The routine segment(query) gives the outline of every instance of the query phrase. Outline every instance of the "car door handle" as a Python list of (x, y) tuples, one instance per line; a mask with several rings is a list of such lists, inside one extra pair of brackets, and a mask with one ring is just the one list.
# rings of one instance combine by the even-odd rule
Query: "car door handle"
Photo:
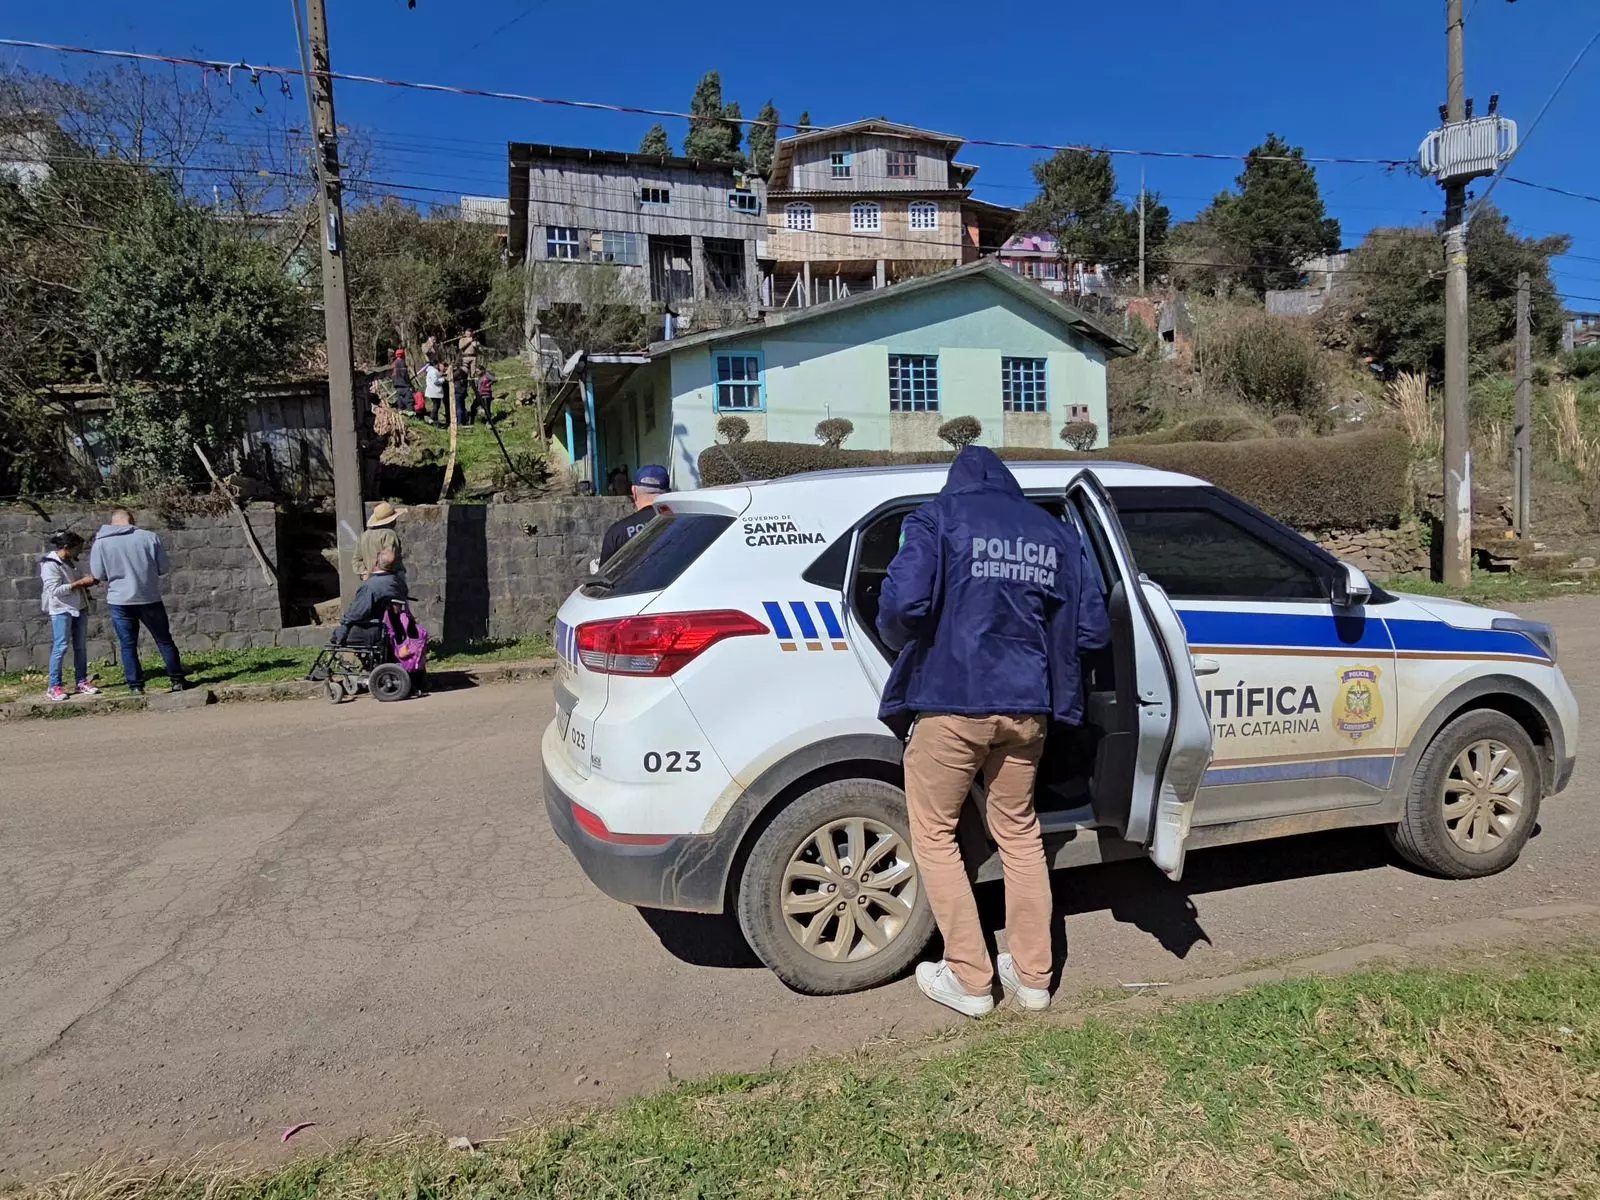
[(1192, 656), (1193, 669), (1196, 676), (1205, 676), (1217, 674), (1220, 670), (1220, 663), (1214, 658), (1207, 656)]

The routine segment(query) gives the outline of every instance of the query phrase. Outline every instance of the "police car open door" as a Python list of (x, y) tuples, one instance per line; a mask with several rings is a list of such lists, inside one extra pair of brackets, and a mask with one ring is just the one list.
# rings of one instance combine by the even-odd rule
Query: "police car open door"
[(1092, 562), (1102, 577), (1112, 618), (1115, 663), (1134, 674), (1133, 686), (1117, 689), (1133, 703), (1134, 713), (1124, 718), (1136, 735), (1130, 767), (1131, 788), (1114, 787), (1114, 794), (1097, 796), (1096, 819), (1113, 827), (1127, 840), (1144, 847), (1155, 864), (1174, 881), (1181, 878), (1194, 801), (1212, 754), (1211, 729), (1182, 623), (1162, 587), (1139, 574), (1110, 497), (1095, 475), (1083, 470), (1067, 485), (1067, 497), (1072, 517), (1081, 527)]

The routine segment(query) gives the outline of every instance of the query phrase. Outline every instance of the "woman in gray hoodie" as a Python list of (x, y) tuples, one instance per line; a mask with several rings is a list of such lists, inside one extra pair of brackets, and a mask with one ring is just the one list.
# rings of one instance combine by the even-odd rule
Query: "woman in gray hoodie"
[(92, 686), (88, 672), (86, 632), (86, 592), (97, 582), (92, 574), (79, 574), (74, 563), (84, 544), (83, 538), (73, 531), (61, 531), (52, 535), (49, 549), (39, 560), (42, 589), (41, 607), (51, 621), (53, 638), (49, 669), (47, 696), (51, 701), (64, 701), (70, 696), (63, 686), (63, 663), (70, 644), (73, 653), (77, 694), (94, 695), (99, 691)]

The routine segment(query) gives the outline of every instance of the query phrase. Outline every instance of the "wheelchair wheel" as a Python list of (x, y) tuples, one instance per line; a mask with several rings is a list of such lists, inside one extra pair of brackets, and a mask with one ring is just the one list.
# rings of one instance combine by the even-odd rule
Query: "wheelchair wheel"
[(381, 702), (391, 702), (405, 699), (411, 692), (411, 679), (409, 673), (399, 663), (385, 663), (374, 668), (368, 678), (368, 688), (372, 695)]
[(341, 703), (345, 697), (345, 692), (342, 682), (336, 677), (330, 677), (324, 683), (325, 695), (329, 702), (335, 704)]

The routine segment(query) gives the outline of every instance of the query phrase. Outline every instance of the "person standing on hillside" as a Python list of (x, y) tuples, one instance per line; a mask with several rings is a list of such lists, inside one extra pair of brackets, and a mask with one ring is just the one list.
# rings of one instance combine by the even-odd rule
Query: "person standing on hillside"
[(91, 547), (90, 572), (97, 580), (108, 584), (107, 600), (119, 644), (124, 676), (130, 693), (143, 694), (144, 680), (138, 654), (138, 633), (141, 625), (150, 632), (164, 663), (172, 690), (181, 691), (191, 687), (170, 630), (168, 615), (162, 599), (159, 579), (170, 571), (162, 541), (154, 532), (137, 528), (132, 511), (121, 506), (112, 511), (109, 524), (103, 525), (95, 536)]
[(481, 362), (481, 347), (474, 330), (468, 329), (459, 340), (458, 347), (460, 361), (463, 368), (470, 378), (476, 378)]
[(395, 348), (391, 367), (391, 381), (394, 391), (394, 406), (403, 411), (412, 411), (412, 389), (404, 348)]
[(435, 361), (429, 360), (423, 371), (424, 395), (430, 409), (429, 420), (436, 424), (449, 425), (446, 391), (447, 387), (445, 374)]
[(883, 693), (879, 716), (893, 728), (912, 727), (904, 768), (913, 853), (947, 952), (944, 961), (920, 963), (915, 973), (920, 990), (937, 1002), (973, 1018), (991, 1012), (994, 971), (957, 839), (958, 820), (979, 772), (985, 782), (988, 823), (1004, 868), (1007, 950), (997, 962), (1001, 984), (1028, 1010), (1050, 1005), (1052, 897), (1033, 791), (1049, 721), (1080, 725), (1083, 714), (1080, 654), (1109, 642), (1108, 614), (1075, 528), (1026, 498), (1013, 475), (991, 449), (971, 445), (957, 454), (941, 494), (906, 517), (902, 542), (882, 586), (877, 630), (897, 658)]

